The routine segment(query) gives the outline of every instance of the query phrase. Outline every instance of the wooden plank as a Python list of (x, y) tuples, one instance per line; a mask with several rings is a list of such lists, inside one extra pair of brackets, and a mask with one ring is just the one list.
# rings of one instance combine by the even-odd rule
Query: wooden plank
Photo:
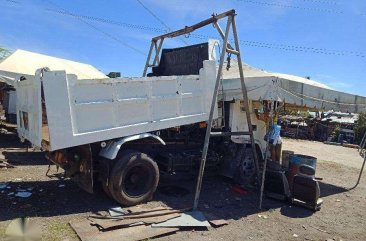
[(149, 224), (149, 226), (142, 225), (125, 228), (120, 229), (116, 229), (112, 231), (99, 231), (97, 227), (92, 225), (88, 220), (85, 220), (77, 222), (70, 222), (71, 226), (77, 234), (81, 241), (108, 241), (112, 240), (119, 241), (129, 240), (130, 241), (135, 241), (147, 239), (163, 235), (172, 234), (179, 230), (178, 228), (152, 228)]

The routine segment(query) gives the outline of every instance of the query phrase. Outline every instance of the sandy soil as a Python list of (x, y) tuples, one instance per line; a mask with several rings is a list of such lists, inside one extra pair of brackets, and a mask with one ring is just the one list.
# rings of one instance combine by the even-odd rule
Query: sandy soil
[[(318, 160), (317, 177), (324, 178), (320, 183), (321, 193), (324, 203), (321, 210), (315, 213), (307, 209), (271, 199), (264, 199), (264, 210), (258, 211), (258, 192), (249, 190), (247, 195), (239, 195), (231, 190), (232, 184), (227, 180), (217, 177), (205, 177), (199, 209), (207, 216), (212, 216), (229, 220), (229, 225), (218, 228), (201, 229), (181, 231), (174, 235), (160, 238), (159, 240), (329, 240), (366, 240), (366, 180), (365, 176), (361, 179), (361, 184), (354, 190), (347, 189), (356, 183), (358, 171), (355, 167), (359, 167), (362, 160), (356, 150), (335, 146), (330, 146), (315, 142), (286, 140), (284, 142), (284, 149), (291, 149), (298, 153), (316, 156)], [(48, 165), (41, 152), (27, 152), (25, 147), (20, 144), (14, 134), (0, 134), (0, 159), (5, 159), (17, 167), (6, 169), (0, 169), (0, 182), (7, 182), (9, 188), (0, 190), (0, 240), (4, 239), (4, 230), (12, 219), (26, 216), (42, 225), (43, 240), (54, 240), (73, 241), (79, 240), (67, 223), (72, 220), (81, 220), (93, 212), (106, 210), (117, 204), (109, 199), (100, 191), (93, 195), (85, 193), (69, 180), (61, 180), (53, 165), (50, 174), (57, 174), (50, 178), (45, 175)], [(163, 206), (178, 208), (190, 206), (193, 199), (194, 181), (188, 181), (162, 180), (153, 201), (144, 205), (148, 207)], [(179, 186), (188, 193), (180, 195), (172, 195), (165, 192), (164, 187)], [(9, 193), (28, 188), (32, 188), (32, 195), (28, 198), (15, 197)], [(268, 218), (259, 217), (260, 213)]]

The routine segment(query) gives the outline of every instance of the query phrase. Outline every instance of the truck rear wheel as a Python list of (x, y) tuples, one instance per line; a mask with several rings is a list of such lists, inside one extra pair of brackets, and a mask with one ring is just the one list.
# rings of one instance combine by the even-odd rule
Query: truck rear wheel
[(115, 200), (123, 205), (130, 206), (149, 201), (156, 190), (159, 180), (159, 170), (157, 165), (153, 159), (144, 153), (138, 152), (132, 152), (126, 154), (122, 153), (118, 156), (110, 176), (108, 188), (110, 193)]

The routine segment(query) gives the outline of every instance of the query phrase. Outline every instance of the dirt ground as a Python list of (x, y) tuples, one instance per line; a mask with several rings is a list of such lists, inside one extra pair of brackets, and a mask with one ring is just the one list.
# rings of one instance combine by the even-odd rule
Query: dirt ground
[[(318, 142), (300, 141), (285, 139), (283, 149), (293, 150), (297, 153), (318, 156), (317, 177), (323, 178), (320, 182), (321, 194), (324, 201), (321, 210), (315, 213), (307, 209), (271, 199), (264, 199), (264, 211), (258, 211), (258, 193), (249, 190), (247, 195), (242, 195), (235, 193), (231, 190), (232, 184), (227, 180), (217, 177), (205, 177), (203, 187), (199, 209), (207, 216), (212, 216), (229, 220), (229, 225), (218, 228), (201, 229), (181, 231), (173, 235), (160, 238), (158, 240), (339, 240), (366, 240), (366, 179), (365, 174), (356, 190), (347, 190), (355, 184), (362, 161), (356, 150), (337, 146), (330, 146)], [(0, 134), (0, 160), (6, 160), (16, 168), (0, 169), (0, 183), (7, 183), (7, 187), (0, 189), (0, 241), (5, 239), (4, 231), (11, 220), (20, 217), (28, 217), (42, 226), (42, 240), (51, 240), (73, 241), (79, 240), (68, 224), (71, 220), (81, 220), (94, 212), (106, 210), (117, 205), (99, 190), (93, 195), (80, 190), (71, 180), (63, 180), (56, 172), (55, 166), (51, 166), (50, 177), (45, 176), (49, 164), (44, 158), (43, 153), (30, 151), (21, 144), (14, 133), (8, 132)], [(193, 200), (194, 180), (178, 181), (164, 179), (160, 182), (158, 190), (152, 201), (143, 205), (148, 207), (163, 206), (169, 206), (175, 208), (189, 207)], [(32, 192), (29, 198), (15, 197), (13, 193), (21, 189)], [(167, 190), (179, 190), (178, 193), (167, 192)]]
[(325, 160), (352, 167), (356, 168), (360, 168), (362, 164), (362, 158), (360, 158), (359, 152), (355, 151), (355, 149), (350, 148), (341, 146), (329, 145), (314, 141), (309, 141), (289, 139), (285, 139), (283, 146), (283, 150), (291, 150), (295, 152), (295, 153), (299, 153), (316, 157), (320, 160)]

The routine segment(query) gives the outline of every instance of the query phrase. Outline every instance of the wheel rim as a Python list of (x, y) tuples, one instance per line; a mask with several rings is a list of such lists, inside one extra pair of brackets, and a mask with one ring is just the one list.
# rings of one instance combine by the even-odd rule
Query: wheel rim
[(131, 167), (126, 171), (126, 173), (122, 183), (122, 190), (127, 196), (135, 198), (143, 196), (146, 193), (150, 190), (151, 183), (151, 178), (152, 178), (150, 170), (145, 166), (139, 165)]

